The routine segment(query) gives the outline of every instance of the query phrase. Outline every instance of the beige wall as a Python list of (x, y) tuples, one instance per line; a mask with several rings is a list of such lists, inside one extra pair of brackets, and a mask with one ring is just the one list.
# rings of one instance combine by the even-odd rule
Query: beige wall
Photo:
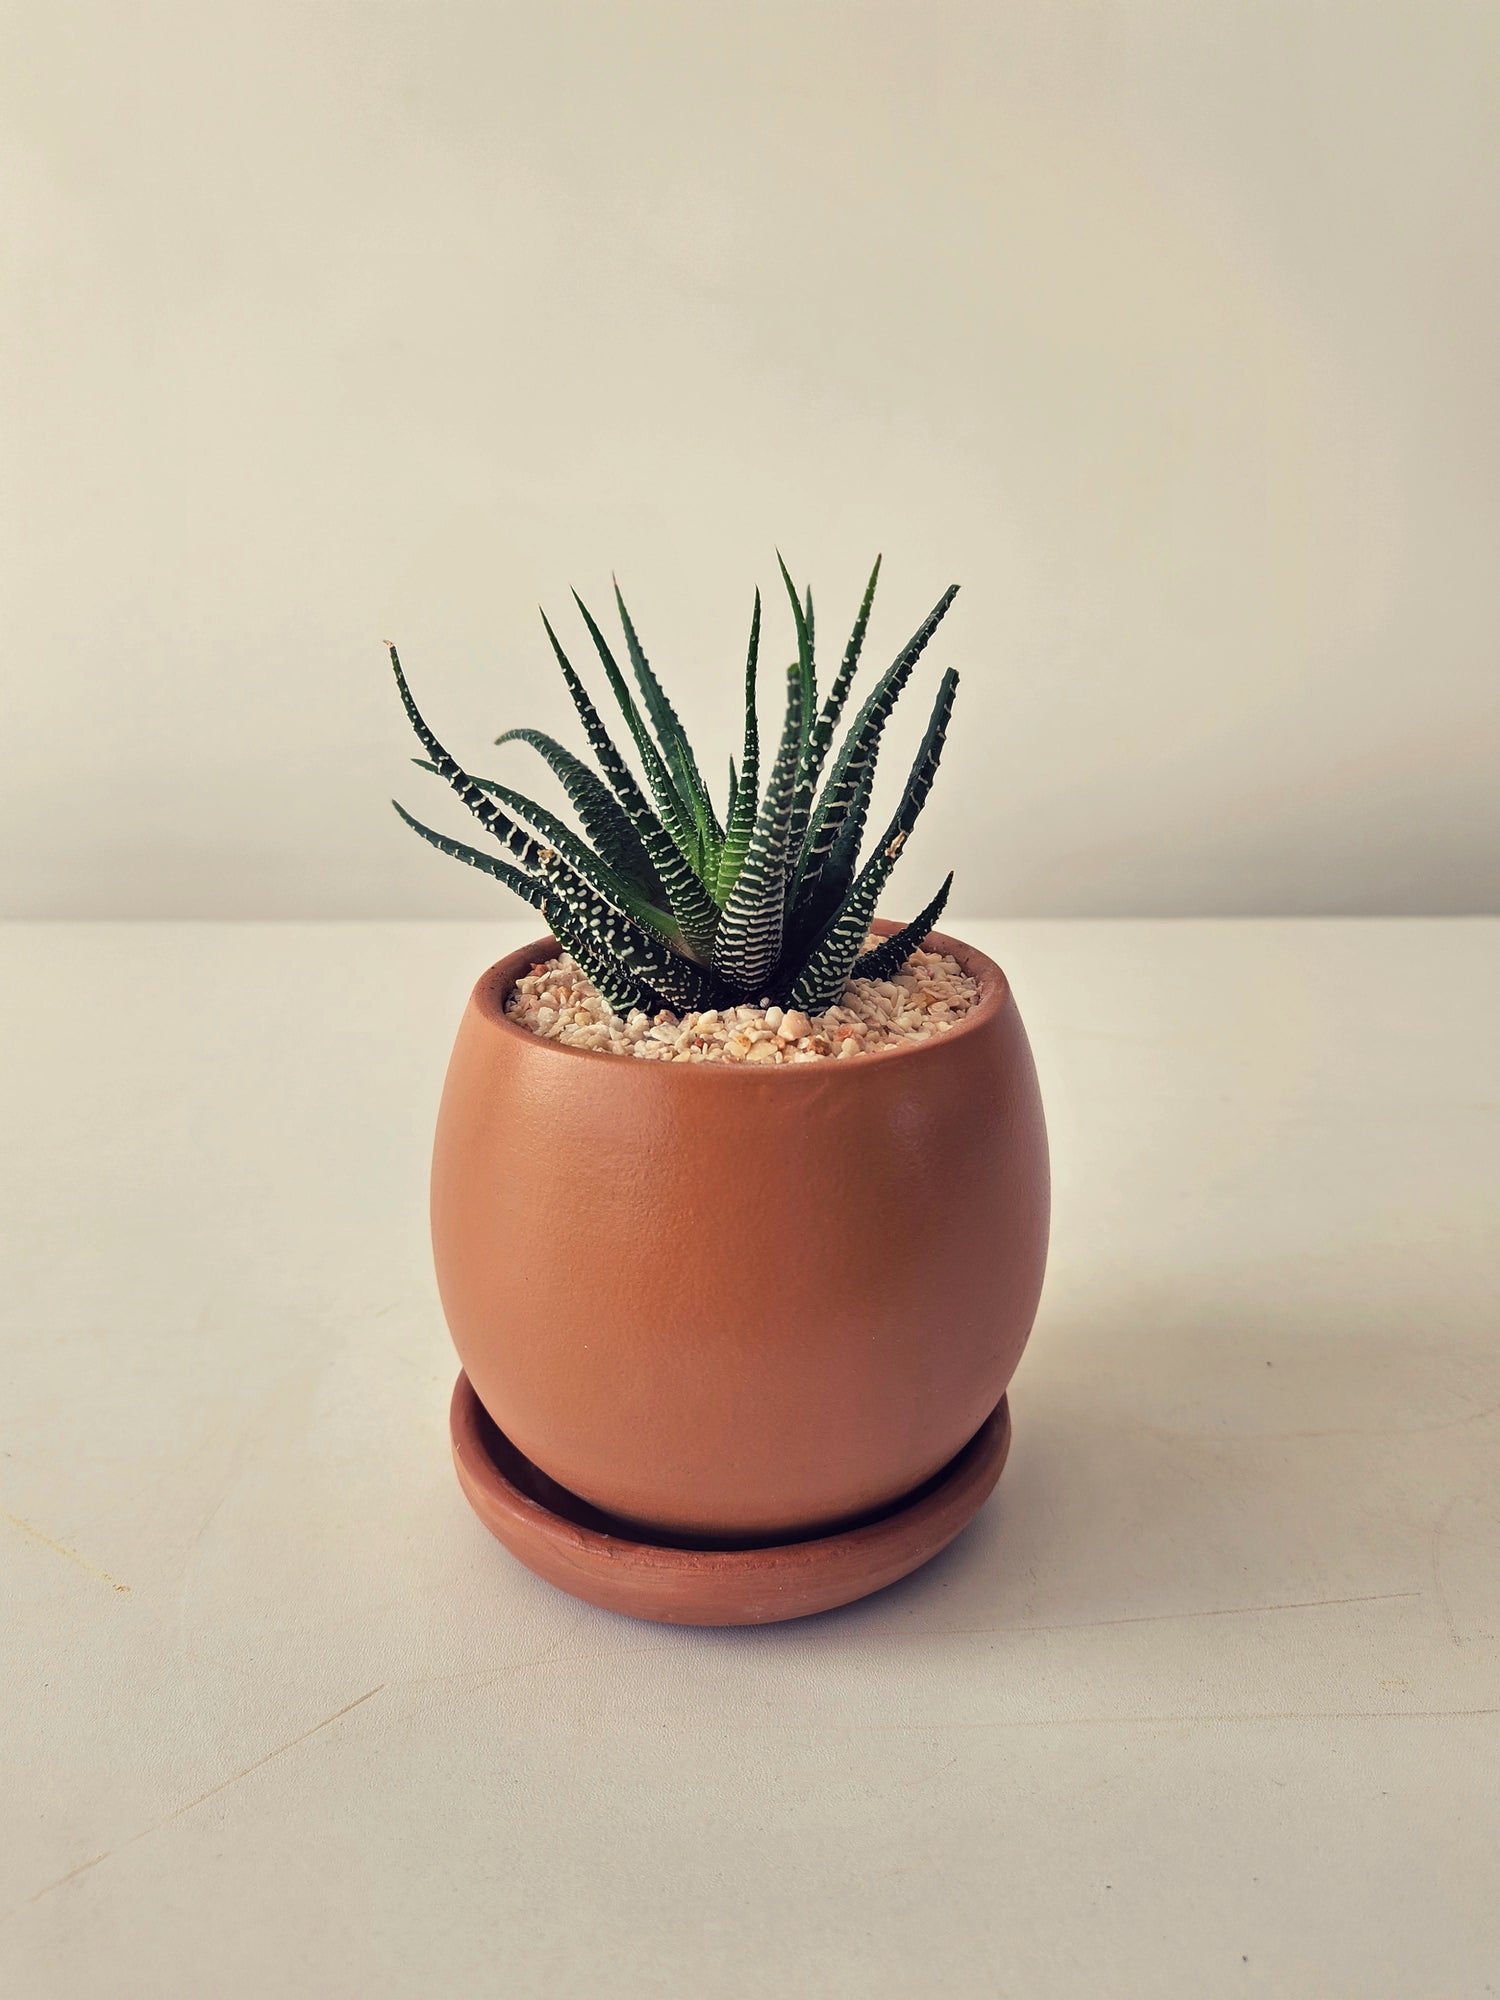
[(434, 718), (471, 757), (507, 723), (567, 724), (533, 608), (625, 580), (649, 646), (723, 764), (752, 581), (773, 582), (773, 544), (813, 580), (831, 640), (877, 547), (888, 559), (878, 642), (892, 648), (950, 578), (966, 585), (939, 652), (965, 671), (957, 740), (891, 907), (913, 903), (952, 861), (959, 913), (1447, 910), (1496, 908), (1500, 452), (1500, 9), (1491, 4), (804, 4), (47, 5), (3, 8), (5, 725), (0, 730), (0, 906), (23, 914), (434, 914), (504, 907), (502, 893), (416, 845), (388, 811), (391, 791), (444, 815), (408, 754), (379, 641), (396, 635)]

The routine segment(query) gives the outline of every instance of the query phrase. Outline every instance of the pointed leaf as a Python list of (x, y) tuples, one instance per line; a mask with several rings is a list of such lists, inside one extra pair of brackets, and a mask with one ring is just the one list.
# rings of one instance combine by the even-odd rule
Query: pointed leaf
[(614, 593), (630, 660), (662, 752), (675, 779), (679, 797), (692, 814), (707, 851), (712, 849), (715, 865), (722, 834), (689, 739), (670, 700), (646, 658), (616, 580)]
[(955, 668), (946, 670), (940, 683), (924, 734), (913, 761), (898, 806), (882, 838), (882, 848), (898, 834), (904, 838), (911, 833), (924, 807), (939, 765), (959, 685), (959, 676)]
[(881, 557), (877, 556), (838, 672), (822, 708), (809, 731), (798, 778), (790, 840), (791, 849), (800, 856), (809, 823), (818, 782), (860, 658), (881, 565)]
[(876, 850), (821, 933), (792, 986), (793, 1004), (816, 1012), (835, 1003), (863, 946), (881, 891), (924, 806), (939, 763), (958, 682), (957, 673), (951, 669), (944, 675), (929, 722), (898, 806)]
[(913, 921), (854, 960), (849, 977), (888, 980), (903, 966), (913, 951), (922, 945), (936, 924), (945, 906), (954, 878), (951, 870), (937, 893)]
[(389, 652), (401, 699), (416, 734), (431, 758), (436, 773), (446, 781), (477, 820), (527, 868), (538, 870), (541, 852), (538, 844), (486, 797), (484, 789), (458, 765), (428, 726), (418, 709), (404, 675), (396, 648), (392, 645)]
[(643, 892), (653, 897), (660, 893), (660, 885), (638, 834), (604, 781), (551, 736), (532, 728), (513, 728), (495, 739), (497, 747), (518, 740), (537, 750), (562, 783), (570, 801), (599, 854), (614, 870), (637, 884)]
[(575, 930), (568, 913), (560, 904), (548, 910), (548, 920), (559, 943), (567, 951), (614, 1013), (622, 1017), (636, 1010), (652, 1014), (661, 1011), (665, 1004), (663, 997), (629, 973), (592, 942), (586, 931)]
[(787, 701), (782, 737), (741, 870), (724, 909), (714, 949), (713, 965), (732, 983), (749, 993), (761, 988), (780, 958), (788, 883), (787, 835), (797, 766), (802, 742), (802, 674), (796, 663), (787, 671)]
[[(860, 797), (861, 781), (877, 754), (883, 728), (916, 663), (956, 595), (957, 585), (950, 587), (897, 656), (861, 708), (842, 745), (812, 819), (799, 861), (794, 899), (799, 922), (825, 908), (831, 898), (818, 896), (824, 871), (851, 805)], [(843, 883), (834, 883), (835, 894), (841, 892)]]
[(682, 851), (651, 810), (632, 773), (625, 764), (544, 613), (542, 620), (590, 745), (622, 807), (645, 848), (674, 917), (694, 952), (706, 957), (718, 918), (718, 909)]
[(815, 665), (815, 618), (812, 592), (809, 584), (804, 591), (803, 621), (806, 633), (807, 658), (803, 673), (803, 725), (804, 755), (807, 741), (817, 713), (817, 695)]
[(415, 819), (396, 801), (391, 801), (405, 823), (440, 851), (500, 880), (540, 910), (561, 945), (569, 952), (616, 1012), (639, 1006), (656, 1012), (662, 1004), (661, 996), (637, 979), (592, 939), (587, 921), (576, 917), (559, 884), (527, 875), (500, 860), (446, 836)]
[(558, 890), (575, 935), (586, 940), (586, 947), (596, 958), (600, 954), (657, 993), (669, 1008), (678, 1011), (695, 1010), (717, 1004), (725, 997), (723, 988), (712, 972), (671, 949), (667, 944), (645, 931), (574, 876), (570, 879), (559, 869)]
[(622, 1015), (636, 1009), (655, 1014), (664, 1004), (663, 996), (655, 991), (592, 933), (586, 918), (559, 892), (554, 889), (543, 907), (555, 936), (615, 1013)]
[(534, 907), (541, 908), (545, 897), (545, 885), (537, 878), (496, 857), (471, 847), (431, 828), (415, 818), (397, 800), (392, 800), (393, 806), (405, 824), (445, 855), (459, 860), (499, 880)]
[(621, 712), (637, 748), (659, 819), (685, 858), (697, 869), (701, 846), (691, 812), (680, 797), (670, 773), (637, 706), (604, 635), (577, 591), (572, 594), (586, 625)]
[(804, 740), (816, 713), (816, 686), (811, 593), (807, 593), (805, 604), (799, 595), (783, 559), (778, 551), (777, 560), (793, 613), (798, 645), (798, 664), (801, 686), (802, 729)]
[(666, 942), (647, 935), (577, 872), (557, 849), (538, 842), (516, 825), (454, 761), (420, 716), (393, 648), (393, 665), (409, 716), (437, 769), (481, 822), (544, 883), (550, 906), (559, 903), (572, 937), (587, 952), (607, 943), (630, 973), (648, 981), (655, 991), (682, 1005), (698, 1004), (690, 999), (675, 1000), (674, 993), (686, 995), (717, 990), (709, 973), (672, 950)]
[(837, 1003), (867, 936), (877, 902), (906, 838), (899, 834), (888, 848), (880, 848), (869, 860), (791, 986), (790, 1004), (811, 1013), (818, 1013)]
[(475, 780), (504, 803), (554, 849), (576, 873), (614, 907), (680, 950), (682, 946), (682, 934), (670, 913), (655, 906), (647, 896), (603, 862), (565, 822), (523, 794), (491, 781)]
[[(633, 880), (612, 867), (603, 856), (589, 849), (572, 828), (542, 807), (534, 807), (526, 796), (498, 781), (467, 773), (469, 782), (482, 791), (510, 806), (538, 833), (567, 851), (575, 847), (586, 859), (580, 861), (570, 850), (569, 857), (587, 875), (590, 867), (605, 869), (621, 890), (649, 903), (650, 895)], [(411, 760), (416, 767), (432, 774), (443, 775), (438, 765), (427, 759), (416, 757)], [(585, 769), (583, 775), (596, 785), (601, 782)], [(647, 877), (654, 880), (654, 872), (647, 867)]]
[(747, 855), (757, 813), (759, 790), (759, 747), (756, 693), (761, 617), (761, 597), (756, 589), (745, 676), (745, 724), (741, 765), (726, 821), (726, 833), (717, 874), (715, 898), (721, 908), (727, 903)]

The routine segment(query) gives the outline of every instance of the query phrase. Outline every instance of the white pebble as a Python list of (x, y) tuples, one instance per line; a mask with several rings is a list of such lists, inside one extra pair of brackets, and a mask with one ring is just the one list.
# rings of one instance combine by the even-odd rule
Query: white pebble
[(640, 1009), (618, 1017), (565, 954), (522, 975), (506, 1003), (511, 1018), (541, 1037), (582, 1049), (645, 1059), (770, 1065), (848, 1058), (951, 1031), (978, 998), (978, 987), (949, 956), (920, 951), (890, 981), (851, 980), (836, 1005), (814, 1018), (801, 1009), (745, 1004), (676, 1016), (663, 1010), (653, 1018)]

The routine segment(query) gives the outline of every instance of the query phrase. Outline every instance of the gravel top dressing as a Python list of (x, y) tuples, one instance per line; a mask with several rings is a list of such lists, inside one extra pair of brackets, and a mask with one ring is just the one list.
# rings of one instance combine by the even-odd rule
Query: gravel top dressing
[(510, 1018), (536, 1035), (571, 1047), (650, 1060), (780, 1064), (838, 1059), (933, 1038), (952, 1028), (979, 998), (979, 987), (950, 955), (918, 949), (890, 980), (850, 979), (840, 1004), (812, 1017), (798, 1010), (746, 1005), (677, 1016), (669, 1013), (616, 1015), (567, 953), (535, 966), (518, 981), (505, 1007)]

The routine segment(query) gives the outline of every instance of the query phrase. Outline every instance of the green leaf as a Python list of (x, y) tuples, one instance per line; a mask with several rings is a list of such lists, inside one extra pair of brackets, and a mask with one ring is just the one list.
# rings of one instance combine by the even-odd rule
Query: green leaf
[(635, 1009), (655, 1014), (666, 1004), (663, 997), (625, 963), (621, 956), (592, 932), (586, 913), (576, 908), (562, 892), (552, 891), (545, 907), (548, 920), (559, 943), (565, 948), (614, 1012), (623, 1015)]
[(490, 781), (475, 781), (483, 784), (546, 841), (583, 880), (615, 907), (680, 950), (682, 946), (682, 934), (671, 914), (655, 906), (651, 900), (604, 862), (562, 820), (521, 793)]
[[(618, 891), (618, 900), (630, 898), (650, 907), (652, 900), (648, 892), (612, 866), (603, 856), (590, 849), (571, 827), (518, 791), (498, 781), (467, 773), (469, 783), (514, 809), (538, 835), (559, 847), (587, 878)], [(415, 767), (442, 777), (440, 767), (426, 758), (412, 758)], [(666, 911), (656, 913), (670, 924)], [(620, 907), (629, 908), (629, 900), (620, 900)]]
[(888, 848), (880, 848), (870, 859), (802, 967), (791, 987), (790, 1004), (811, 1013), (818, 1013), (837, 1003), (867, 936), (880, 894), (905, 842), (900, 835)]
[(939, 763), (958, 683), (957, 673), (951, 668), (943, 677), (929, 722), (910, 772), (898, 808), (872, 856), (821, 933), (791, 988), (792, 1004), (815, 1012), (835, 1003), (864, 944), (880, 893), (927, 799)]
[(745, 720), (742, 758), (737, 785), (732, 781), (732, 793), (715, 888), (715, 899), (721, 909), (728, 901), (744, 863), (756, 819), (759, 789), (759, 748), (756, 694), (761, 618), (761, 596), (756, 589), (745, 676)]
[(816, 713), (816, 685), (811, 590), (803, 603), (778, 550), (777, 560), (793, 614), (798, 646), (798, 663), (803, 734), (804, 740)]
[[(640, 928), (577, 878), (560, 877), (558, 887), (568, 924), (589, 958), (573, 952), (596, 985), (611, 998), (591, 967), (598, 961), (621, 968), (669, 1008), (679, 1011), (697, 1010), (717, 1004), (725, 997), (721, 983), (708, 971)], [(612, 997), (609, 1003), (619, 1011), (619, 1005)]]
[(506, 883), (545, 912), (557, 936), (612, 1004), (688, 1009), (767, 994), (821, 1009), (838, 993), (853, 966), (872, 977), (900, 963), (943, 909), (952, 877), (918, 918), (876, 949), (860, 954), (877, 899), (926, 799), (945, 737), (957, 676), (946, 675), (895, 817), (869, 861), (857, 867), (885, 724), (919, 657), (957, 593), (947, 592), (865, 700), (818, 793), (864, 643), (881, 561), (876, 559), (838, 672), (818, 709), (813, 596), (797, 589), (777, 556), (797, 632), (797, 658), (787, 675), (786, 712), (770, 775), (762, 792), (756, 685), (762, 605), (757, 591), (747, 661), (743, 758), (730, 761), (728, 798), (722, 828), (675, 709), (646, 658), (618, 585), (614, 586), (635, 694), (585, 603), (578, 605), (640, 758), (645, 777), (628, 768), (544, 614), (544, 625), (599, 769), (599, 775), (541, 730), (511, 729), (498, 742), (526, 741), (563, 785), (573, 812), (568, 821), (520, 791), (463, 770), (422, 719), (393, 648), (390, 657), (404, 705), (426, 755), (416, 760), (445, 781), (508, 857), (498, 860), (402, 815), (428, 844)]
[(882, 839), (882, 847), (899, 834), (904, 838), (911, 833), (924, 807), (940, 763), (959, 683), (959, 674), (950, 667), (942, 677), (922, 740), (915, 755), (899, 803)]
[(591, 937), (586, 921), (575, 918), (568, 899), (556, 882), (544, 882), (424, 825), (393, 800), (396, 811), (409, 827), (444, 854), (499, 879), (539, 910), (562, 946), (569, 951), (612, 1008), (621, 1013), (639, 1007), (655, 1012), (663, 1005), (661, 996), (631, 974)]
[(731, 983), (751, 994), (762, 988), (781, 955), (787, 888), (787, 838), (795, 776), (802, 743), (802, 673), (795, 663), (787, 671), (787, 703), (781, 740), (743, 865), (726, 904), (715, 943), (713, 964)]
[(718, 919), (718, 908), (677, 844), (651, 810), (632, 773), (625, 764), (544, 613), (543, 622), (587, 738), (605, 776), (645, 848), (672, 914), (693, 951), (706, 958)]
[(457, 763), (431, 730), (416, 705), (407, 682), (395, 647), (390, 645), (389, 652), (399, 691), (410, 722), (432, 761), (435, 772), (447, 782), (474, 817), (527, 868), (535, 871), (539, 869), (541, 854), (540, 846), (486, 797), (485, 790)]
[(535, 748), (562, 783), (568, 797), (598, 853), (613, 868), (653, 899), (663, 892), (642, 841), (605, 782), (554, 738), (534, 728), (513, 728), (495, 739), (497, 747), (516, 740)]
[[(834, 897), (841, 896), (844, 883), (836, 878), (830, 885), (834, 895), (820, 895), (825, 870), (850, 810), (862, 799), (868, 803), (869, 786), (864, 783), (867, 767), (872, 771), (883, 729), (914, 667), (957, 593), (957, 585), (950, 587), (891, 664), (858, 713), (842, 745), (812, 818), (798, 866), (793, 903), (799, 925), (818, 920)], [(840, 859), (852, 870), (847, 838)], [(861, 808), (856, 833), (862, 832), (863, 812)]]
[(696, 872), (701, 854), (696, 825), (676, 788), (671, 775), (641, 714), (601, 629), (577, 592), (572, 593), (595, 647), (617, 703), (636, 746), (661, 823)]
[[(616, 580), (614, 593), (631, 664), (664, 757), (673, 777), (681, 803), (692, 814), (705, 854), (705, 870), (710, 862), (716, 869), (718, 848), (723, 836), (688, 737), (671, 702), (646, 658)], [(712, 875), (704, 873), (704, 880), (711, 881)]]
[(951, 870), (937, 893), (914, 920), (897, 932), (887, 937), (876, 947), (855, 959), (849, 977), (875, 980), (888, 980), (903, 966), (913, 951), (922, 945), (936, 924), (946, 904), (954, 877)]
[(802, 726), (804, 755), (808, 736), (814, 723), (817, 710), (817, 695), (815, 665), (815, 618), (812, 592), (810, 584), (805, 588), (803, 621), (806, 633), (807, 657), (803, 672), (803, 715)]
[(542, 622), (593, 754), (630, 822), (645, 843), (652, 831), (663, 831), (633, 775), (616, 747), (593, 702), (562, 646), (544, 611), (541, 611)]
[(445, 855), (459, 860), (499, 880), (534, 907), (542, 908), (546, 893), (545, 885), (535, 877), (494, 856), (471, 847), (427, 826), (412, 815), (394, 798), (391, 803), (405, 824)]
[[(559, 911), (573, 942), (592, 955), (591, 965), (599, 966), (598, 949), (606, 947), (626, 970), (677, 1006), (713, 1005), (709, 996), (721, 991), (711, 974), (642, 929), (583, 878), (557, 847), (545, 846), (528, 835), (486, 797), (485, 791), (455, 763), (420, 715), (392, 647), (392, 661), (408, 714), (435, 766), (479, 821), (503, 841), (543, 884), (549, 916)], [(599, 987), (607, 996), (620, 988)], [(579, 957), (592, 979), (595, 971)]]
[(838, 672), (822, 708), (811, 726), (799, 771), (790, 840), (792, 851), (800, 856), (806, 835), (818, 781), (860, 659), (882, 560), (877, 556)]
[(526, 875), (493, 857), (442, 834), (415, 819), (396, 801), (391, 801), (404, 822), (441, 852), (499, 879), (539, 909), (560, 944), (568, 950), (612, 1008), (621, 1013), (637, 1007), (658, 1011), (662, 999), (592, 943), (585, 924), (573, 921), (566, 899), (556, 886)]
[(819, 887), (824, 898), (838, 898), (847, 890), (856, 870), (874, 788), (879, 750), (878, 741), (872, 748), (823, 866)]

